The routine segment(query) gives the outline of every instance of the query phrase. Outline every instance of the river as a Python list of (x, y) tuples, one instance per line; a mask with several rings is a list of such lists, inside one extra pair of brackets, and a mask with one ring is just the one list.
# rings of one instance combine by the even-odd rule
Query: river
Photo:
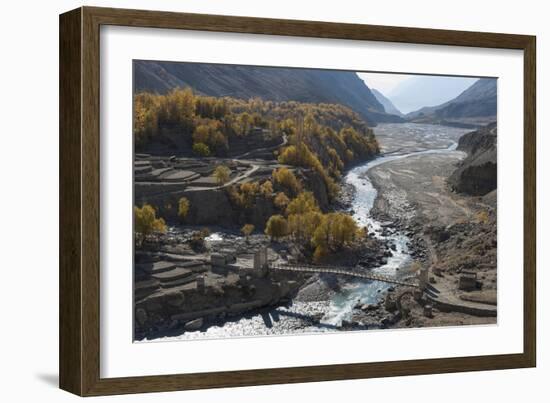
[[(405, 124), (381, 124), (375, 128), (375, 133), (380, 142), (382, 155), (377, 158), (350, 170), (343, 179), (344, 183), (351, 184), (355, 189), (352, 202), (353, 217), (360, 226), (367, 226), (370, 232), (374, 232), (374, 236), (386, 240), (395, 245), (394, 253), (383, 266), (373, 269), (373, 272), (391, 276), (398, 276), (398, 271), (411, 261), (408, 248), (409, 238), (399, 231), (392, 231), (384, 236), (382, 229), (384, 224), (380, 222), (370, 215), (377, 193), (366, 173), (374, 167), (398, 159), (429, 153), (447, 153), (455, 150), (459, 136), (471, 130), (432, 125), (407, 123)], [(348, 281), (345, 286), (328, 301), (310, 302), (296, 301), (288, 307), (280, 307), (253, 314), (227, 322), (220, 326), (211, 326), (206, 331), (188, 332), (178, 336), (172, 336), (154, 340), (179, 340), (289, 334), (323, 332), (337, 330), (344, 320), (350, 320), (353, 308), (358, 303), (375, 303), (391, 285), (377, 281), (357, 280)]]

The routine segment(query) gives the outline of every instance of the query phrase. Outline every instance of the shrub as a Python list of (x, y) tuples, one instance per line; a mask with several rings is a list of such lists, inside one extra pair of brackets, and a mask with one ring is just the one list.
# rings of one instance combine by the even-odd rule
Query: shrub
[(477, 212), (475, 216), (478, 223), (487, 224), (489, 221), (489, 215), (487, 211), (486, 210), (482, 210), (482, 211)]
[(205, 249), (205, 238), (209, 236), (211, 232), (206, 228), (201, 229), (201, 230), (193, 232), (193, 233), (189, 242), (192, 249), (196, 251), (201, 251)]

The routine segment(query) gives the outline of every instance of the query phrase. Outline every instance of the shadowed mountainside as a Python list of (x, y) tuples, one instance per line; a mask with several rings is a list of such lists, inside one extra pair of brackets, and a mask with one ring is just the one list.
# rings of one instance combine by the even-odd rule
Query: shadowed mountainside
[(145, 61), (134, 61), (134, 71), (135, 93), (146, 91), (164, 94), (177, 87), (189, 87), (201, 94), (216, 97), (229, 96), (242, 99), (259, 98), (274, 101), (293, 101), (313, 103), (337, 103), (350, 107), (367, 121), (371, 126), (381, 122), (402, 122), (402, 117), (386, 113), (382, 105), (364, 82), (359, 78), (355, 72), (289, 68), (192, 63)]
[(468, 153), (468, 156), (461, 163), (448, 180), (450, 185), (455, 191), (472, 195), (481, 196), (486, 194), (496, 189), (497, 185), (497, 124), (493, 123), (476, 131), (465, 134), (460, 138), (457, 149)]
[(404, 114), (396, 108), (394, 104), (385, 96), (379, 91), (377, 89), (371, 88), (371, 91), (379, 102), (382, 104), (386, 112), (387, 113), (399, 116), (404, 116)]
[(406, 117), (409, 121), (427, 123), (457, 124), (462, 123), (470, 123), (474, 126), (480, 126), (496, 120), (497, 108), (497, 80), (489, 78), (481, 78), (457, 97), (452, 100), (437, 106), (431, 107), (424, 107), (417, 111), (407, 114)]

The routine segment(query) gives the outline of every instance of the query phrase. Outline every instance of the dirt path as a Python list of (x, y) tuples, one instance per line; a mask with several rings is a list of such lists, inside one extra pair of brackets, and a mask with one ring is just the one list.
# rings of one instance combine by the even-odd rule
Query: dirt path
[(269, 151), (275, 150), (282, 147), (286, 146), (288, 142), (287, 136), (283, 134), (283, 139), (281, 143), (273, 146), (265, 147), (260, 148), (249, 151), (237, 156), (233, 157), (234, 160), (246, 158), (255, 153)]

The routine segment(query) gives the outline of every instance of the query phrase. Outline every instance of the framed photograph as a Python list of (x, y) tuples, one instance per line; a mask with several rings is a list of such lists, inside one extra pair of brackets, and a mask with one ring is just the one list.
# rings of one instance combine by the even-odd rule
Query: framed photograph
[(82, 396), (532, 367), (536, 364), (535, 259), (535, 110), (535, 37), (520, 35), (83, 7), (60, 15), (60, 388)]

